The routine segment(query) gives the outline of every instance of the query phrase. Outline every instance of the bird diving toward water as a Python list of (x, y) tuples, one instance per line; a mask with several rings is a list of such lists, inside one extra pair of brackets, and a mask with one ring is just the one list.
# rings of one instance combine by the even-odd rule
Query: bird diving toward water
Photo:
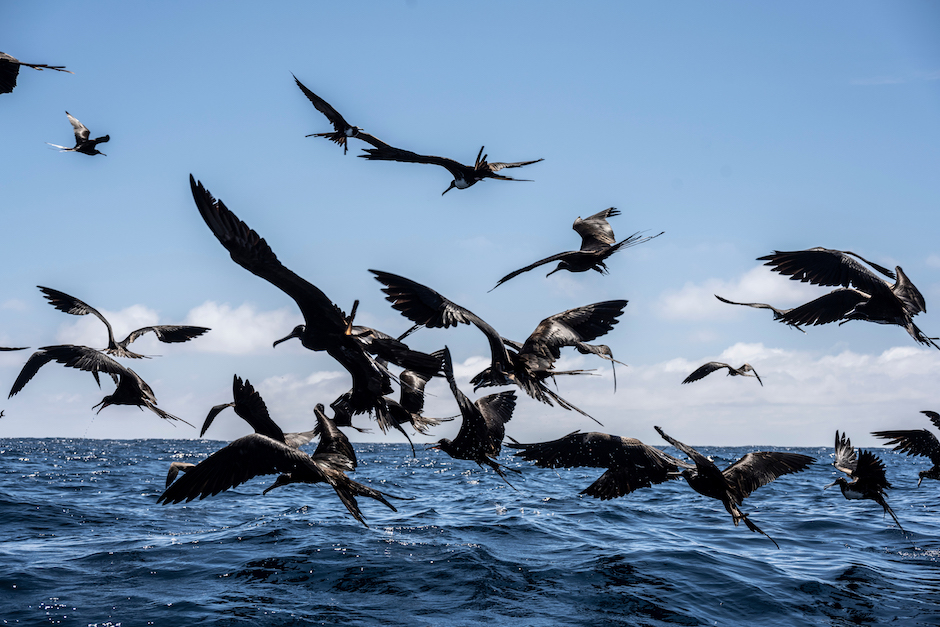
[(545, 276), (550, 275), (561, 270), (572, 272), (584, 272), (592, 269), (601, 274), (607, 274), (608, 270), (605, 264), (605, 260), (619, 250), (644, 243), (664, 233), (651, 236), (641, 237), (638, 232), (617, 244), (607, 218), (620, 215), (620, 211), (612, 207), (583, 219), (578, 217), (574, 222), (572, 227), (583, 239), (579, 250), (559, 253), (543, 259), (511, 273), (501, 278), (491, 291), (505, 282), (521, 274), (547, 263), (558, 261), (558, 266)]
[(106, 156), (104, 152), (100, 152), (97, 148), (98, 143), (107, 143), (110, 139), (109, 134), (95, 139), (90, 139), (90, 132), (88, 128), (66, 111), (66, 114), (73, 127), (76, 141), (75, 146), (70, 148), (69, 147), (48, 143), (51, 146), (58, 148), (62, 151), (68, 151), (77, 152), (93, 156), (98, 154)]
[(21, 66), (29, 67), (41, 71), (46, 69), (74, 74), (63, 66), (55, 66), (43, 64), (34, 64), (22, 62), (8, 54), (0, 52), (0, 94), (5, 93), (11, 93), (16, 86), (19, 70)]
[(509, 422), (515, 407), (516, 399), (514, 391), (503, 392), (486, 396), (471, 402), (459, 388), (454, 377), (452, 361), (449, 350), (445, 347), (443, 356), (444, 372), (461, 412), (462, 420), (458, 434), (453, 440), (444, 437), (430, 448), (443, 451), (455, 459), (475, 461), (479, 466), (488, 465), (509, 485), (513, 487), (506, 477), (504, 469), (520, 473), (517, 469), (510, 468), (496, 462), (494, 458), (499, 456), (505, 433), (505, 423)]
[(74, 315), (83, 315), (92, 314), (104, 323), (108, 332), (108, 346), (102, 351), (115, 357), (136, 358), (146, 357), (129, 350), (128, 345), (147, 333), (153, 332), (158, 340), (165, 343), (181, 343), (200, 336), (211, 329), (197, 326), (169, 325), (148, 326), (133, 331), (121, 342), (116, 341), (110, 323), (99, 311), (82, 301), (63, 292), (47, 287), (37, 286), (42, 292), (51, 305), (60, 311)]
[(741, 303), (732, 301), (724, 298), (716, 294), (715, 297), (722, 302), (734, 305), (747, 306), (762, 309), (768, 309), (772, 311), (774, 316), (774, 321), (780, 321), (795, 329), (796, 329), (804, 333), (806, 332), (797, 324), (787, 321), (784, 317), (793, 309), (779, 309), (768, 304), (760, 303)]
[[(818, 247), (802, 251), (780, 252), (758, 258), (773, 270), (796, 280), (817, 285), (842, 287), (814, 300), (788, 311), (781, 316), (780, 321), (788, 324), (807, 325), (820, 325), (838, 321), (840, 325), (850, 320), (861, 320), (882, 324), (900, 325), (919, 343), (940, 348), (913, 323), (913, 316), (926, 311), (924, 298), (898, 265), (894, 273), (851, 252), (834, 250)], [(891, 285), (857, 260), (863, 261), (879, 273), (896, 281)]]
[(666, 441), (689, 457), (695, 465), (694, 469), (685, 469), (681, 473), (693, 490), (707, 497), (720, 500), (733, 519), (735, 526), (742, 520), (751, 531), (765, 535), (780, 549), (776, 542), (752, 522), (747, 514), (743, 513), (739, 507), (743, 500), (758, 488), (769, 483), (783, 475), (803, 471), (816, 460), (812, 457), (798, 453), (761, 451), (748, 453), (722, 471), (707, 457), (691, 447), (668, 436), (660, 427), (656, 426), (656, 430)]
[(171, 421), (180, 421), (191, 426), (187, 421), (172, 415), (158, 407), (155, 395), (149, 385), (133, 371), (102, 352), (85, 346), (71, 345), (44, 346), (30, 356), (11, 388), (10, 397), (18, 393), (33, 377), (44, 364), (55, 361), (69, 367), (91, 372), (100, 387), (99, 372), (104, 372), (116, 378), (117, 388), (113, 394), (105, 396), (101, 402), (91, 408), (100, 407), (98, 412), (110, 405), (129, 405), (138, 406), (142, 411), (145, 406), (162, 418)]
[(358, 138), (378, 148), (393, 149), (370, 134), (364, 132), (360, 127), (351, 125), (328, 103), (305, 86), (294, 76), (296, 84), (317, 110), (323, 114), (334, 127), (334, 132), (313, 133), (305, 136), (324, 137), (342, 146), (346, 155), (348, 147), (347, 142), (348, 138)]
[(867, 499), (872, 500), (882, 506), (885, 514), (890, 514), (899, 528), (903, 531), (901, 524), (893, 511), (886, 502), (884, 490), (890, 488), (891, 484), (887, 481), (884, 463), (875, 454), (865, 450), (857, 453), (850, 440), (844, 432), (840, 435), (837, 429), (835, 439), (834, 451), (835, 459), (833, 464), (837, 469), (851, 477), (854, 481), (848, 482), (845, 477), (840, 476), (833, 482), (824, 486), (824, 490), (837, 484), (846, 500), (858, 500)]
[(203, 219), (237, 264), (283, 291), (294, 300), (303, 315), (305, 324), (298, 325), (289, 335), (274, 343), (297, 337), (304, 347), (314, 351), (325, 351), (340, 363), (352, 376), (353, 384), (349, 400), (351, 412), (358, 413), (374, 410), (382, 396), (392, 391), (388, 370), (369, 354), (361, 342), (351, 334), (352, 320), (318, 288), (282, 265), (265, 240), (232, 213), (221, 201), (216, 199), (190, 175), (193, 197)]
[[(389, 495), (349, 479), (345, 473), (355, 467), (354, 462), (341, 452), (329, 438), (321, 438), (321, 446), (311, 456), (281, 441), (257, 432), (238, 439), (208, 457), (192, 468), (166, 489), (157, 502), (161, 504), (186, 502), (211, 496), (239, 485), (256, 476), (279, 473), (277, 480), (263, 492), (292, 483), (327, 483), (332, 487), (351, 515), (363, 525), (368, 527), (356, 501), (356, 496), (366, 496), (379, 501), (392, 510), (398, 511), (384, 498)], [(246, 383), (236, 388), (235, 405), (238, 414), (262, 411), (267, 414), (263, 401), (254, 389)]]
[(381, 160), (438, 165), (445, 168), (453, 176), (453, 180), (444, 191), (442, 195), (453, 189), (465, 189), (484, 179), (489, 178), (501, 180), (521, 181), (532, 182), (528, 180), (512, 178), (496, 173), (507, 168), (515, 168), (533, 164), (544, 160), (538, 159), (529, 161), (509, 163), (499, 162), (487, 162), (487, 155), (482, 154), (485, 147), (481, 147), (473, 166), (468, 166), (449, 158), (422, 155), (409, 151), (396, 148), (384, 144), (363, 151), (366, 153), (358, 156), (371, 160)]
[[(940, 480), (940, 442), (935, 435), (926, 429), (916, 430), (890, 430), (871, 432), (874, 436), (890, 440), (887, 445), (895, 445), (893, 450), (903, 452), (909, 455), (921, 456), (929, 458), (933, 464), (932, 468), (918, 472), (918, 488), (924, 478)], [(926, 410), (920, 412), (927, 416), (936, 428), (940, 428), (940, 414), (934, 411)]]
[(514, 455), (530, 461), (543, 468), (595, 467), (607, 469), (598, 479), (579, 493), (605, 500), (622, 497), (638, 489), (680, 478), (680, 469), (690, 469), (694, 467), (636, 439), (616, 436), (598, 432), (582, 433), (577, 431), (554, 441), (533, 444), (507, 443), (507, 447), (520, 450)]
[[(746, 363), (738, 368), (734, 368), (728, 364), (719, 362), (707, 362), (688, 375), (682, 382), (682, 384), (687, 384), (701, 379), (715, 371), (726, 367), (729, 376), (743, 376), (756, 377), (762, 387), (762, 381), (756, 371), (750, 364)], [(747, 374), (751, 372), (754, 374)]]

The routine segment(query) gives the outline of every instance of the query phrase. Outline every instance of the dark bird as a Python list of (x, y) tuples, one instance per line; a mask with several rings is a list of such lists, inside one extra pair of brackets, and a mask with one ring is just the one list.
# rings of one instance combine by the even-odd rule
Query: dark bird
[(34, 64), (22, 62), (8, 54), (0, 52), (0, 94), (5, 93), (11, 93), (16, 86), (19, 70), (21, 66), (29, 67), (41, 71), (47, 69), (74, 74), (63, 66), (55, 66), (43, 64)]
[(33, 377), (44, 364), (55, 361), (69, 367), (91, 372), (100, 385), (98, 372), (103, 372), (117, 378), (117, 387), (113, 394), (105, 396), (101, 402), (91, 408), (101, 407), (98, 412), (110, 405), (129, 405), (138, 406), (142, 411), (145, 406), (162, 418), (172, 421), (181, 421), (192, 426), (188, 422), (170, 414), (157, 406), (156, 398), (150, 386), (134, 372), (100, 351), (85, 346), (69, 345), (44, 346), (30, 356), (14, 383), (9, 396), (17, 394)]
[(295, 433), (284, 433), (280, 428), (271, 418), (263, 401), (249, 381), (243, 381), (238, 375), (234, 375), (233, 382), (233, 395), (236, 400), (230, 403), (216, 405), (209, 412), (200, 431), (200, 437), (203, 437), (209, 427), (220, 412), (229, 407), (234, 408), (236, 414), (251, 426), (255, 433), (259, 433), (281, 442), (293, 448), (299, 448), (313, 440), (315, 436), (315, 429), (310, 431)]
[(796, 453), (763, 451), (747, 453), (723, 471), (719, 470), (711, 460), (691, 447), (670, 437), (656, 425), (656, 430), (666, 441), (689, 457), (695, 465), (695, 469), (684, 469), (681, 474), (687, 481), (692, 489), (705, 496), (720, 500), (733, 519), (735, 526), (742, 520), (751, 531), (767, 536), (779, 548), (778, 544), (751, 521), (747, 514), (742, 512), (739, 507), (743, 500), (755, 490), (783, 475), (802, 471), (815, 461), (812, 457)]
[(0, 410), (0, 418), (3, 418), (5, 414), (5, 410)]
[(105, 156), (105, 154), (96, 149), (98, 144), (108, 142), (110, 138), (108, 135), (94, 139), (90, 139), (90, 130), (66, 111), (66, 114), (73, 127), (76, 140), (75, 146), (71, 148), (64, 146), (48, 143), (53, 147), (61, 149), (61, 151), (72, 151), (94, 156), (98, 154)]
[(452, 159), (442, 157), (421, 155), (413, 152), (396, 148), (384, 144), (370, 149), (365, 149), (365, 153), (358, 156), (371, 160), (381, 160), (438, 165), (448, 170), (454, 179), (441, 195), (445, 194), (452, 189), (465, 189), (486, 178), (517, 181), (530, 181), (497, 174), (500, 170), (525, 166), (539, 162), (541, 158), (536, 160), (510, 163), (498, 162), (488, 162), (482, 146), (472, 167), (460, 163)]
[[(861, 320), (882, 324), (891, 324), (903, 327), (919, 343), (940, 348), (913, 323), (912, 317), (926, 310), (924, 298), (898, 265), (894, 273), (851, 252), (832, 250), (818, 247), (803, 251), (779, 252), (758, 258), (773, 270), (796, 280), (817, 285), (842, 287), (814, 300), (786, 312), (781, 318), (782, 323), (802, 325), (819, 325), (839, 321), (840, 325), (850, 320)], [(895, 280), (892, 286), (857, 260), (861, 260), (883, 275)]]
[(780, 321), (795, 329), (796, 329), (804, 333), (806, 332), (798, 325), (787, 321), (784, 317), (793, 309), (780, 309), (764, 303), (741, 303), (728, 300), (716, 294), (715, 297), (722, 302), (734, 305), (746, 306), (763, 309), (768, 309), (772, 311), (774, 316), (774, 321)]
[(353, 389), (350, 398), (351, 409), (355, 414), (373, 410), (381, 397), (392, 391), (389, 375), (351, 333), (351, 320), (318, 288), (282, 265), (264, 239), (239, 219), (190, 175), (193, 197), (203, 219), (237, 264), (283, 291), (295, 301), (304, 317), (305, 324), (297, 326), (288, 336), (277, 341), (275, 345), (291, 338), (299, 338), (304, 347), (314, 351), (325, 351), (340, 363), (353, 377)]
[(493, 459), (499, 456), (505, 433), (505, 425), (511, 418), (516, 402), (515, 391), (503, 392), (486, 396), (471, 402), (459, 388), (454, 377), (452, 361), (449, 351), (445, 346), (443, 359), (444, 372), (460, 410), (462, 418), (461, 426), (455, 439), (443, 438), (430, 448), (441, 450), (455, 459), (475, 461), (482, 468), (484, 464), (490, 467), (509, 485), (504, 469), (521, 472), (500, 464)]
[[(762, 386), (762, 381), (757, 373), (750, 364), (746, 363), (738, 368), (734, 368), (728, 364), (719, 362), (707, 362), (695, 370), (682, 381), (682, 384), (687, 384), (701, 379), (715, 371), (725, 367), (728, 371), (728, 376), (744, 376), (755, 377)], [(751, 372), (754, 374), (747, 374)]]
[[(924, 478), (940, 480), (940, 442), (935, 435), (926, 429), (916, 430), (890, 430), (871, 432), (874, 436), (890, 440), (887, 445), (895, 445), (893, 450), (903, 452), (908, 455), (923, 456), (929, 458), (933, 464), (930, 469), (918, 472), (918, 488)], [(940, 413), (924, 409), (921, 413), (929, 417), (935, 427), (940, 428)]]
[(305, 136), (324, 137), (336, 143), (344, 148), (345, 155), (348, 148), (347, 142), (348, 138), (358, 138), (378, 148), (392, 149), (388, 145), (369, 134), (364, 132), (360, 127), (351, 125), (328, 103), (305, 86), (294, 76), (296, 84), (317, 110), (323, 114), (334, 127), (334, 132), (313, 133)]
[(121, 343), (116, 341), (110, 323), (99, 311), (82, 301), (63, 292), (47, 287), (37, 286), (42, 292), (51, 305), (60, 311), (74, 315), (84, 315), (91, 314), (95, 316), (105, 324), (108, 334), (108, 346), (102, 351), (116, 357), (135, 358), (141, 358), (146, 357), (131, 351), (127, 348), (130, 343), (149, 332), (153, 332), (159, 341), (166, 343), (181, 343), (202, 335), (211, 329), (197, 326), (167, 325), (147, 326), (131, 332)]
[(385, 498), (385, 494), (348, 478), (344, 471), (352, 469), (350, 463), (343, 456), (330, 454), (316, 454), (312, 456), (261, 434), (254, 433), (238, 439), (206, 458), (169, 486), (158, 499), (158, 503), (177, 503), (215, 495), (230, 488), (235, 487), (256, 476), (270, 474), (290, 475), (290, 483), (325, 483), (329, 484), (354, 518), (367, 527), (356, 500), (355, 496), (365, 496), (380, 501), (392, 510), (397, 511)]
[(401, 276), (379, 270), (369, 270), (379, 282), (386, 286), (382, 289), (393, 308), (415, 324), (402, 338), (421, 327), (444, 329), (462, 324), (474, 325), (486, 336), (491, 354), (490, 378), (494, 386), (513, 384), (508, 375), (512, 368), (511, 359), (500, 335), (494, 328), (472, 312), (448, 299), (431, 288)]
[(559, 261), (558, 266), (545, 276), (550, 275), (561, 270), (572, 272), (584, 272), (592, 269), (601, 274), (607, 274), (608, 270), (605, 264), (605, 260), (619, 250), (641, 244), (663, 234), (662, 232), (653, 236), (641, 237), (638, 232), (617, 244), (607, 218), (620, 215), (619, 209), (611, 207), (584, 219), (578, 217), (574, 222), (572, 227), (582, 238), (580, 250), (558, 253), (515, 271), (501, 278), (491, 291), (500, 285), (518, 275), (550, 262)]
[[(586, 343), (608, 333), (617, 323), (628, 301), (624, 300), (612, 300), (592, 304), (568, 310), (542, 320), (530, 336), (522, 344), (504, 339), (504, 343), (511, 347), (510, 354), (511, 370), (507, 373), (510, 379), (534, 398), (551, 406), (553, 400), (563, 407), (590, 416), (559, 396), (545, 385), (545, 381), (558, 375), (588, 374), (587, 370), (554, 371), (554, 362), (561, 357), (560, 348), (572, 347), (582, 354), (594, 354), (610, 361), (613, 369), (615, 363), (621, 363), (614, 359), (610, 347), (600, 344), (594, 345)], [(470, 380), (476, 388), (493, 385), (494, 379), (489, 367)], [(616, 374), (614, 369), (614, 385), (616, 390)]]
[[(202, 461), (166, 489), (158, 499), (158, 503), (177, 503), (210, 496), (238, 485), (256, 476), (279, 473), (279, 477), (264, 493), (281, 486), (296, 483), (328, 483), (355, 519), (367, 526), (356, 501), (356, 496), (365, 496), (380, 501), (392, 510), (397, 511), (385, 498), (386, 494), (349, 479), (344, 472), (355, 469), (355, 462), (344, 453), (342, 444), (333, 439), (338, 429), (321, 422), (321, 442), (313, 455), (308, 455), (284, 442), (260, 433), (255, 433), (239, 438)], [(235, 387), (235, 408), (238, 415), (251, 415), (250, 423), (263, 423), (270, 420), (263, 400), (249, 383)], [(330, 421), (321, 411), (318, 415), (318, 421)]]
[(507, 443), (507, 447), (521, 450), (514, 455), (530, 461), (543, 468), (580, 467), (607, 468), (605, 473), (580, 493), (604, 500), (625, 496), (633, 491), (680, 477), (680, 468), (690, 469), (694, 467), (636, 439), (616, 436), (595, 432), (586, 433), (574, 432), (562, 438), (548, 442), (531, 444)]
[(869, 451), (864, 450), (857, 453), (850, 440), (844, 432), (841, 436), (837, 429), (835, 439), (835, 459), (833, 464), (837, 469), (851, 477), (854, 481), (848, 482), (845, 477), (839, 477), (833, 482), (825, 486), (824, 489), (838, 485), (845, 499), (852, 500), (870, 499), (882, 506), (886, 514), (890, 514), (902, 532), (903, 528), (893, 511), (886, 502), (884, 490), (890, 488), (891, 484), (887, 481), (884, 464), (878, 457)]
[(370, 270), (386, 287), (382, 289), (391, 305), (419, 327), (446, 328), (460, 324), (472, 324), (482, 331), (487, 338), (491, 353), (491, 365), (470, 379), (476, 389), (487, 386), (518, 385), (534, 398), (551, 406), (553, 400), (564, 408), (588, 415), (558, 395), (545, 384), (545, 379), (564, 374), (586, 374), (585, 370), (567, 371), (556, 371), (552, 369), (553, 362), (560, 357), (560, 347), (573, 346), (583, 354), (595, 354), (615, 362), (608, 346), (586, 344), (612, 329), (627, 302), (623, 300), (602, 302), (566, 311), (544, 319), (523, 344), (505, 339), (490, 325), (468, 310), (444, 297), (434, 290), (404, 277), (376, 270)]

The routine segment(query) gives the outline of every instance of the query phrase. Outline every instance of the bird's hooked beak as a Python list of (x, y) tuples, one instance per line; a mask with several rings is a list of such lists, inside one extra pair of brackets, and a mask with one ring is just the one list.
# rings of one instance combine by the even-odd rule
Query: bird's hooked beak
[(555, 269), (549, 272), (546, 276), (546, 277), (550, 276), (556, 272), (560, 271), (560, 270), (564, 269), (560, 263)]
[(92, 409), (99, 408), (96, 413), (100, 413), (101, 410), (108, 406), (112, 404), (110, 396), (106, 396), (101, 402), (93, 406), (92, 405)]
[(294, 328), (290, 334), (280, 339), (273, 342), (273, 347), (275, 347), (279, 344), (293, 338), (301, 338), (302, 334), (304, 333), (305, 327), (304, 325), (299, 325)]
[(824, 490), (834, 486), (837, 485), (838, 481), (838, 480), (828, 484), (823, 488)]
[(426, 445), (424, 450), (441, 450), (441, 443), (439, 440), (438, 442)]
[(452, 181), (448, 187), (448, 188), (443, 191), (445, 192), (442, 192), (442, 196), (452, 189), (456, 187), (456, 182)]
[(919, 478), (918, 480), (917, 487), (920, 487), (922, 481), (924, 477), (923, 474), (919, 474)]

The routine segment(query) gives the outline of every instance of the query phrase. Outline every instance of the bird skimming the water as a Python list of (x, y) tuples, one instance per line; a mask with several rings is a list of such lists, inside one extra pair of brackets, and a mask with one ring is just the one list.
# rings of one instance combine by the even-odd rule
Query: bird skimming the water
[(839, 477), (833, 482), (825, 486), (824, 490), (837, 484), (846, 500), (860, 500), (867, 499), (872, 500), (882, 506), (886, 514), (890, 514), (902, 532), (903, 528), (895, 514), (886, 501), (884, 491), (892, 486), (886, 479), (885, 465), (877, 456), (866, 450), (857, 453), (850, 440), (845, 433), (841, 434), (836, 430), (834, 452), (835, 458), (833, 464), (837, 469), (851, 477), (854, 481), (848, 482), (845, 477)]
[(776, 542), (752, 522), (748, 516), (739, 509), (739, 505), (751, 492), (783, 475), (802, 471), (815, 461), (812, 457), (796, 453), (760, 451), (748, 453), (722, 471), (707, 457), (691, 447), (668, 436), (660, 427), (656, 426), (656, 430), (666, 441), (689, 457), (695, 463), (695, 469), (684, 469), (681, 474), (687, 481), (692, 489), (705, 496), (720, 500), (733, 519), (735, 526), (742, 520), (751, 531), (765, 535), (780, 549)]

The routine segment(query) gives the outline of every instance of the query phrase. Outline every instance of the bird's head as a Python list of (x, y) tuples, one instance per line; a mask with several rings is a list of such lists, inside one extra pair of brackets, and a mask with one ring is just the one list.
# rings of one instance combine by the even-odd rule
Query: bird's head
[(847, 485), (847, 480), (843, 477), (838, 477), (835, 481), (823, 487), (827, 489), (836, 485), (843, 486)]
[(456, 188), (456, 181), (451, 181), (450, 185), (442, 192), (442, 196), (452, 189)]
[(266, 494), (270, 491), (278, 487), (281, 487), (295, 482), (292, 477), (290, 473), (284, 473), (279, 475), (273, 484), (264, 490), (262, 494)]
[(558, 262), (558, 266), (547, 274), (546, 277), (550, 276), (556, 272), (563, 270), (569, 270), (570, 266), (567, 260), (562, 260)]
[(273, 347), (276, 347), (278, 344), (293, 338), (302, 338), (305, 331), (305, 325), (297, 325), (292, 331), (292, 332), (283, 338), (280, 339), (273, 342)]
[(92, 409), (99, 408), (97, 413), (100, 413), (101, 410), (108, 406), (112, 404), (112, 395), (106, 395), (101, 402), (93, 406)]

